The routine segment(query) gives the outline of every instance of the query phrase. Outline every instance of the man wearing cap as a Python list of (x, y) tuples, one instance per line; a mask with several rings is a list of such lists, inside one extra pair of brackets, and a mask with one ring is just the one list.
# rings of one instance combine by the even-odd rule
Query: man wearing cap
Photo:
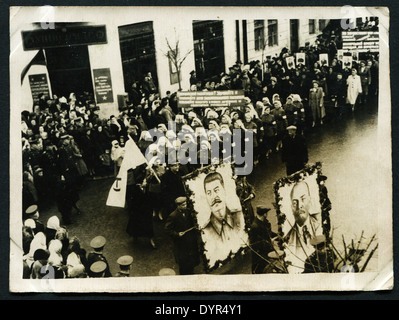
[(286, 170), (288, 176), (304, 168), (305, 165), (308, 161), (308, 151), (306, 142), (303, 136), (297, 133), (297, 127), (293, 125), (287, 127), (288, 135), (283, 139), (282, 146), (282, 160), (286, 165)]
[(120, 268), (120, 271), (114, 276), (117, 277), (130, 277), (130, 272), (131, 266), (133, 262), (133, 257), (129, 255), (125, 255), (118, 258), (117, 262)]
[(304, 273), (329, 273), (333, 272), (334, 268), (334, 264), (336, 259), (334, 252), (330, 249), (326, 241), (326, 237), (324, 235), (320, 235), (310, 240), (311, 245), (315, 248), (315, 252), (313, 253), (306, 259), (305, 264)]
[(182, 180), (181, 167), (178, 161), (174, 164), (169, 164), (168, 169), (162, 177), (161, 180), (161, 197), (163, 205), (164, 210), (163, 211), (164, 216), (161, 220), (169, 215), (172, 211), (176, 209), (176, 206), (174, 200), (179, 197), (185, 195), (185, 191), (184, 186)]
[(267, 258), (268, 262), (266, 267), (265, 268), (264, 273), (287, 273), (287, 269), (284, 258), (285, 258), (285, 254), (284, 251), (274, 248), (274, 250), (269, 252), (267, 256)]
[(166, 232), (170, 235), (173, 240), (174, 248), (174, 255), (176, 263), (179, 265), (179, 271), (180, 275), (194, 274), (194, 267), (198, 265), (199, 263), (198, 236), (193, 219), (187, 207), (187, 201), (186, 197), (178, 197), (175, 201), (177, 208), (168, 216), (165, 226)]
[[(107, 260), (103, 254), (103, 250), (106, 243), (106, 239), (102, 236), (98, 236), (94, 238), (93, 238), (89, 245), (95, 250), (89, 253), (87, 258), (88, 262), (88, 265), (92, 266), (95, 262), (101, 261), (105, 263), (106, 267), (104, 271), (104, 277), (111, 277), (112, 275), (110, 271), (109, 266)], [(91, 268), (90, 267), (89, 277), (95, 276), (92, 272)]]
[(273, 243), (272, 239), (277, 235), (272, 232), (270, 223), (267, 218), (267, 214), (271, 209), (259, 204), (256, 208), (256, 214), (253, 222), (251, 226), (249, 231), (250, 247), (252, 255), (252, 274), (259, 274), (264, 273), (265, 269), (267, 265), (267, 256), (269, 252), (273, 250)]
[(106, 275), (106, 271), (108, 267), (107, 263), (106, 263), (103, 261), (96, 261), (91, 264), (90, 267), (89, 277), (92, 278), (100, 278), (109, 277)]
[(44, 224), (39, 220), (40, 215), (39, 213), (38, 206), (36, 205), (31, 205), (26, 209), (25, 214), (26, 219), (33, 219), (35, 223), (36, 226), (34, 230), (33, 230), (35, 235), (36, 234), (39, 232), (44, 232), (45, 228)]

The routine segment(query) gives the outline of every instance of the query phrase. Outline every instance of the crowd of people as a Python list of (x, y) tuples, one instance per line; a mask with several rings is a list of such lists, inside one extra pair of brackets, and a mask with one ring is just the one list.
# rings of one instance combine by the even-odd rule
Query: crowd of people
[[(286, 58), (294, 54), (285, 48), (275, 57), (268, 56), (264, 62), (252, 61), (245, 65), (238, 61), (228, 71), (208, 80), (197, 79), (195, 72), (191, 72), (189, 90), (205, 91), (235, 89), (244, 90), (245, 103), (242, 107), (226, 108), (179, 108), (177, 93), (168, 92), (163, 97), (148, 74), (145, 81), (154, 85), (145, 85), (135, 82), (128, 92), (128, 107), (107, 119), (102, 119), (92, 96), (86, 92), (79, 96), (72, 92), (68, 98), (41, 96), (31, 111), (22, 111), (23, 207), (24, 262), (29, 268), (31, 278), (40, 277), (40, 268), (48, 262), (51, 266), (60, 266), (60, 277), (72, 277), (90, 274), (91, 266), (76, 237), (64, 243), (66, 227), (61, 228), (54, 217), (45, 227), (38, 219), (32, 218), (49, 199), (54, 199), (65, 226), (73, 222), (73, 213), (81, 213), (78, 207), (79, 193), (88, 179), (116, 176), (124, 158), (124, 147), (127, 139), (133, 139), (144, 155), (150, 153), (149, 163), (129, 171), (126, 201), (130, 216), (127, 232), (134, 237), (147, 237), (154, 248), (153, 219), (165, 220), (176, 208), (175, 199), (185, 195), (182, 177), (199, 167), (198, 162), (179, 164), (178, 158), (175, 164), (162, 163), (160, 155), (168, 156), (167, 149), (184, 150), (183, 145), (196, 144), (199, 158), (204, 154), (210, 161), (211, 143), (217, 139), (220, 143), (233, 134), (234, 128), (253, 134), (254, 165), (266, 161), (272, 153), (279, 153), (284, 147), (283, 141), (288, 134), (287, 128), (295, 128), (297, 134), (302, 136), (314, 127), (323, 125), (327, 114), (326, 107), (332, 108), (333, 115), (338, 121), (344, 112), (356, 109), (378, 93), (378, 55), (366, 54), (358, 61), (353, 61), (352, 67), (344, 66), (337, 56), (337, 48), (333, 34), (326, 41), (309, 44), (298, 50), (306, 54), (306, 61), (293, 66), (287, 64)], [(254, 214), (247, 198), (255, 195), (252, 185), (238, 177), (237, 181), (248, 225), (252, 222)], [(166, 138), (151, 141), (150, 130), (162, 131)], [(329, 53), (329, 63), (322, 65), (319, 60), (319, 53)], [(170, 130), (168, 125), (171, 121), (175, 123), (177, 131)], [(171, 144), (170, 137), (177, 137)], [(206, 132), (217, 133), (207, 135), (204, 142)], [(225, 150), (221, 149), (221, 159)]]
[(120, 257), (116, 262), (119, 266), (119, 271), (112, 276), (108, 262), (103, 252), (107, 240), (102, 236), (98, 236), (92, 239), (90, 243), (92, 250), (88, 254), (81, 244), (78, 237), (70, 235), (66, 226), (60, 224), (60, 219), (55, 215), (51, 216), (44, 225), (41, 221), (39, 211), (37, 205), (32, 205), (25, 210), (27, 216), (23, 226), (23, 240), (22, 244), (23, 256), (23, 279), (40, 279), (46, 276), (51, 279), (77, 278), (119, 277), (130, 276), (130, 269), (133, 262), (133, 257), (126, 255)]

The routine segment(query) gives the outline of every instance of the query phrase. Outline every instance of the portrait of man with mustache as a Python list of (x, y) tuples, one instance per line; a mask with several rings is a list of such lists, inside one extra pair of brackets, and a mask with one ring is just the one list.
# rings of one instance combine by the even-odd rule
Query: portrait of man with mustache
[(294, 273), (301, 273), (303, 270), (302, 265), (308, 256), (313, 253), (314, 248), (309, 241), (316, 236), (322, 234), (322, 229), (317, 215), (311, 213), (311, 195), (309, 186), (306, 181), (300, 181), (295, 183), (291, 190), (290, 195), (292, 213), (295, 220), (295, 223), (285, 237), (285, 239), (287, 246), (287, 256), (291, 256), (293, 264), (289, 269)]
[(210, 217), (208, 222), (202, 230), (202, 238), (204, 242), (205, 255), (207, 256), (211, 266), (218, 260), (222, 261), (228, 257), (231, 253), (235, 253), (244, 246), (247, 236), (245, 229), (245, 223), (243, 215), (242, 208), (230, 209), (227, 204), (232, 201), (228, 199), (233, 195), (231, 191), (226, 192), (223, 176), (218, 172), (210, 172), (203, 181), (206, 198), (210, 209)]

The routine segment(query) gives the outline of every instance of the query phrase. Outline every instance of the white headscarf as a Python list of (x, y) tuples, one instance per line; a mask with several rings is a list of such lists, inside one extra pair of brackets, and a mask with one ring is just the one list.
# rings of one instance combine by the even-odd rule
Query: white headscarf
[(252, 104), (247, 104), (249, 105), (245, 106), (247, 109), (247, 106), (250, 110), (245, 113), (249, 113), (250, 114), (252, 119), (257, 118), (259, 118), (259, 116), (254, 107)]
[(81, 262), (80, 257), (74, 252), (72, 252), (68, 255), (67, 259), (66, 264), (68, 268), (68, 276), (71, 277), (76, 277), (84, 272), (84, 267)]
[(57, 216), (53, 216), (49, 218), (47, 222), (47, 228), (49, 229), (58, 230), (60, 227), (60, 221), (58, 217)]
[(29, 227), (32, 229), (35, 229), (36, 227), (36, 222), (32, 219), (28, 219), (24, 221), (24, 226)]
[(42, 232), (38, 232), (34, 237), (30, 245), (30, 249), (29, 252), (24, 258), (29, 267), (34, 263), (34, 254), (36, 250), (40, 249), (47, 250), (46, 241), (46, 237), (44, 233)]
[(80, 264), (81, 264), (81, 262), (80, 257), (74, 252), (72, 252), (68, 255), (66, 263), (68, 267), (74, 267)]
[(57, 253), (57, 254), (61, 253), (62, 248), (63, 246), (61, 241), (57, 239), (52, 239), (49, 244), (48, 249), (50, 253)]
[(58, 254), (54, 252), (52, 253), (50, 253), (50, 255), (48, 259), (48, 264), (55, 266), (58, 266), (63, 264), (63, 260), (62, 255)]
[(71, 278), (77, 278), (85, 273), (85, 267), (81, 264), (79, 264), (73, 267), (69, 268), (68, 269), (68, 276)]

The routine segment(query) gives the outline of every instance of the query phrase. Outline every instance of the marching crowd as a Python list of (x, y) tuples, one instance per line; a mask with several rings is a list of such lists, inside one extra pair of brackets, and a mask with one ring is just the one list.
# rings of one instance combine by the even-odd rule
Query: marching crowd
[[(43, 266), (53, 266), (56, 271), (56, 277), (111, 276), (108, 264), (102, 253), (106, 241), (102, 237), (94, 239), (90, 245), (94, 251), (88, 254), (81, 246), (78, 238), (68, 236), (67, 225), (72, 223), (73, 212), (80, 214), (78, 206), (79, 194), (88, 178), (96, 179), (100, 177), (115, 177), (124, 157), (124, 147), (127, 139), (133, 139), (144, 155), (150, 151), (149, 165), (141, 166), (130, 172), (127, 188), (127, 205), (130, 216), (127, 232), (134, 237), (147, 237), (155, 249), (153, 224), (154, 217), (164, 221), (175, 208), (175, 199), (186, 194), (181, 177), (197, 168), (199, 164), (178, 164), (168, 165), (160, 160), (160, 154), (167, 155), (169, 147), (179, 151), (186, 144), (197, 144), (198, 157), (204, 154), (210, 159), (211, 142), (215, 140), (221, 141), (232, 134), (234, 128), (253, 133), (254, 165), (266, 161), (270, 154), (281, 151), (288, 127), (295, 128), (298, 134), (302, 135), (316, 126), (322, 126), (327, 114), (325, 106), (330, 105), (334, 117), (339, 120), (344, 112), (353, 110), (378, 93), (378, 56), (371, 54), (364, 55), (363, 60), (353, 61), (352, 68), (343, 65), (337, 57), (337, 47), (333, 36), (323, 43), (317, 42), (299, 49), (306, 54), (306, 60), (293, 67), (287, 65), (285, 58), (293, 54), (284, 48), (277, 57), (268, 56), (264, 62), (254, 61), (244, 65), (239, 61), (226, 72), (206, 81), (198, 79), (195, 72), (191, 73), (190, 90), (203, 91), (241, 89), (245, 94), (245, 106), (234, 108), (204, 108), (179, 109), (177, 93), (167, 92), (164, 97), (159, 93), (150, 73), (143, 83), (135, 82), (128, 93), (128, 106), (118, 114), (106, 119), (100, 118), (98, 107), (88, 92), (78, 96), (72, 92), (68, 98), (41, 96), (31, 111), (22, 111), (23, 201), (23, 245), (25, 278), (40, 278), (43, 274)], [(254, 189), (246, 180), (239, 176), (237, 183), (247, 222), (252, 223), (254, 212), (246, 199), (255, 197)], [(49, 199), (54, 199), (63, 221), (54, 216), (49, 219), (46, 225), (40, 222), (39, 212), (41, 207)], [(162, 131), (167, 139), (149, 140), (150, 129)], [(117, 263), (127, 271), (132, 262), (132, 257), (124, 257)], [(330, 64), (320, 65), (318, 53), (328, 53)], [(183, 132), (182, 136), (171, 144), (169, 138), (178, 132)], [(168, 128), (169, 121), (174, 121), (178, 129), (174, 132)], [(204, 128), (218, 134), (209, 134), (204, 141)]]

